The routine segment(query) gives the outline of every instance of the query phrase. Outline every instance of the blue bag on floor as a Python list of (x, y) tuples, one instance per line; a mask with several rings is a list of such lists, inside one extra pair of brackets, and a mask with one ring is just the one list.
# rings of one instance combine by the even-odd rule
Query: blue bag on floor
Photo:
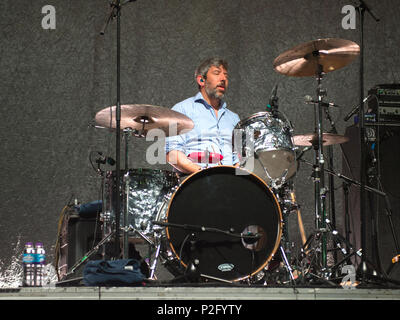
[(105, 260), (98, 260), (88, 261), (83, 271), (83, 281), (86, 286), (136, 286), (141, 285), (145, 277), (141, 271), (139, 261), (132, 259), (120, 259), (118, 260), (113, 260), (109, 261)]

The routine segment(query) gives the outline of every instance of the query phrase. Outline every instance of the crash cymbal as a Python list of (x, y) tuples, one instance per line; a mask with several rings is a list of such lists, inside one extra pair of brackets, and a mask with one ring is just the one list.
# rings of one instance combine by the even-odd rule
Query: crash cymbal
[(275, 70), (280, 73), (285, 75), (298, 77), (315, 76), (318, 72), (318, 65), (322, 65), (322, 73), (328, 73), (346, 66), (352, 62), (360, 53), (360, 46), (354, 42), (347, 40), (331, 38), (326, 39), (319, 39), (298, 45), (289, 50), (282, 53), (275, 59), (273, 65)]
[[(166, 137), (181, 134), (184, 132), (183, 131), (187, 132), (194, 128), (194, 122), (188, 117), (176, 111), (163, 107), (144, 104), (129, 104), (127, 105), (121, 105), (121, 115), (120, 128), (125, 129), (129, 128), (133, 130), (137, 130), (141, 132), (141, 135), (145, 136), (150, 129), (159, 129), (163, 131)], [(110, 106), (98, 112), (95, 117), (96, 123), (100, 126), (107, 128), (116, 129), (116, 123), (115, 114), (116, 106)]]
[[(315, 132), (310, 134), (296, 135), (293, 138), (293, 144), (297, 146), (313, 146), (313, 145), (318, 143), (318, 136)], [(349, 138), (345, 136), (336, 134), (327, 133), (323, 133), (323, 146), (327, 146), (332, 145), (345, 143), (345, 142), (349, 141)]]

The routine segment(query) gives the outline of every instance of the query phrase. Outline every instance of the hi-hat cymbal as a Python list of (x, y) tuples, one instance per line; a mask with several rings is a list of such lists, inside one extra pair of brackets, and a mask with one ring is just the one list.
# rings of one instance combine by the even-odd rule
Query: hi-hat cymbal
[(320, 65), (324, 74), (341, 68), (351, 63), (360, 53), (360, 48), (358, 44), (349, 40), (330, 38), (325, 39), (319, 39), (298, 45), (280, 54), (274, 61), (273, 65), (275, 70), (280, 73), (285, 75), (298, 77), (313, 76), (317, 75), (319, 71), (318, 65)]
[[(193, 121), (188, 117), (176, 111), (163, 107), (144, 104), (131, 104), (127, 105), (121, 105), (121, 115), (120, 128), (123, 129), (139, 130), (144, 137), (150, 129), (159, 129), (163, 131), (166, 137), (181, 134), (184, 132), (183, 131), (187, 132), (193, 129), (194, 125)], [(103, 127), (115, 129), (116, 127), (116, 123), (115, 114), (116, 106), (110, 106), (98, 112), (95, 117), (95, 120), (98, 125)]]
[[(297, 135), (293, 136), (293, 144), (297, 146), (312, 146), (318, 143), (318, 136), (316, 133), (313, 133), (309, 134)], [(332, 145), (345, 143), (345, 142), (349, 141), (349, 138), (345, 136), (336, 134), (327, 133), (323, 133), (323, 137), (322, 138), (323, 142), (323, 146), (327, 146)]]

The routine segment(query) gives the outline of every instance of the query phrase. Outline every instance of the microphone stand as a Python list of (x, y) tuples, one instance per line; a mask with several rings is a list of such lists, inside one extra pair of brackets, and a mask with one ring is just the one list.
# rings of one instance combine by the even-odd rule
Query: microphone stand
[(269, 103), (267, 106), (267, 110), (271, 111), (273, 117), (277, 117), (278, 115), (278, 103), (279, 97), (278, 99), (277, 94), (278, 84), (276, 84), (273, 89), (271, 95), (269, 102)]
[(120, 138), (121, 129), (120, 125), (121, 119), (120, 79), (121, 44), (121, 7), (123, 5), (136, 0), (130, 0), (126, 1), (121, 4), (121, 0), (115, 0), (110, 3), (110, 10), (105, 23), (99, 35), (104, 35), (105, 31), (111, 20), (115, 17), (117, 18), (117, 81), (116, 85), (117, 91), (117, 97), (115, 114), (116, 124), (116, 168), (115, 195), (114, 199), (116, 199), (115, 210), (115, 243), (114, 252), (115, 258), (119, 258), (120, 254), (120, 218), (121, 214), (120, 210), (121, 206), (121, 200), (120, 195), (121, 187), (121, 183), (120, 179), (121, 175), (120, 169), (121, 165), (120, 152), (121, 136)]
[(210, 227), (206, 227), (197, 225), (183, 224), (179, 224), (157, 221), (152, 221), (153, 224), (166, 227), (175, 228), (179, 228), (190, 231), (205, 232), (219, 233), (227, 235), (235, 238), (246, 239), (254, 240), (258, 240), (262, 237), (259, 235), (247, 235), (234, 233), (232, 228), (228, 230), (224, 230), (216, 228)]
[(361, 184), (360, 193), (360, 203), (361, 225), (361, 246), (364, 252), (361, 258), (361, 283), (366, 279), (367, 268), (366, 261), (366, 229), (365, 196), (366, 174), (366, 157), (365, 138), (364, 111), (364, 102), (363, 104), (364, 96), (364, 19), (365, 11), (368, 11), (373, 18), (378, 22), (380, 20), (375, 17), (366, 3), (362, 0), (358, 0), (359, 2), (357, 9), (359, 13), (360, 23), (360, 68), (359, 72), (360, 90), (360, 104), (358, 118), (359, 116), (359, 127), (360, 149), (361, 162), (360, 169), (360, 180)]

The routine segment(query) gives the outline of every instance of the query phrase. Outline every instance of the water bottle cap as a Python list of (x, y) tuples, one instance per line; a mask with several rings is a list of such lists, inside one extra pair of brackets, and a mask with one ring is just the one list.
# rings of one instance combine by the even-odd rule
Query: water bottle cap
[(32, 242), (28, 242), (24, 245), (29, 246), (33, 246), (33, 243)]
[(37, 247), (39, 246), (43, 247), (43, 243), (42, 242), (38, 242), (34, 245)]

